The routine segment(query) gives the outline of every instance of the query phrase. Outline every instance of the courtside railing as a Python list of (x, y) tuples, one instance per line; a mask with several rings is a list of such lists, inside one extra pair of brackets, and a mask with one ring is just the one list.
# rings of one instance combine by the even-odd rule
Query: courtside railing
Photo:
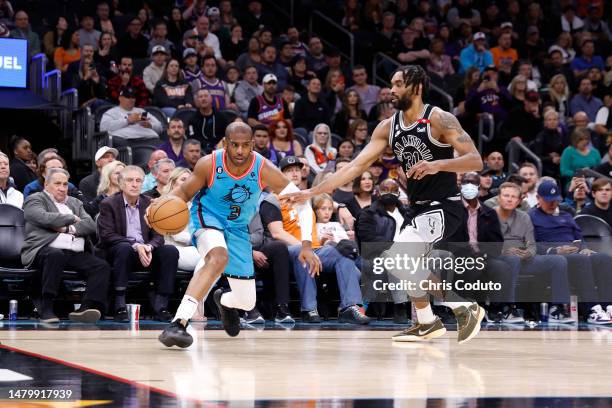
[(44, 84), (45, 86), (44, 79), (46, 69), (47, 61), (45, 54), (41, 53), (32, 57), (30, 64), (29, 71), (29, 90), (37, 95), (43, 96)]
[(533, 152), (521, 141), (514, 139), (508, 143), (506, 149), (508, 156), (509, 167), (510, 172), (514, 172), (518, 170), (520, 165), (521, 157), (521, 153), (527, 156), (535, 165), (537, 167), (538, 173), (541, 177), (543, 169), (542, 163), (542, 159)]

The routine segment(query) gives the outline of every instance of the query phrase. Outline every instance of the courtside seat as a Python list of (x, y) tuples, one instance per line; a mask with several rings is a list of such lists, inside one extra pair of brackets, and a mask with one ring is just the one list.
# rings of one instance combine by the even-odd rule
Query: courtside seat
[(0, 278), (27, 278), (33, 275), (34, 271), (28, 268), (24, 268), (21, 262), (21, 251), (24, 243), (25, 231), (25, 225), (24, 214), (22, 210), (9, 204), (0, 204)]
[(579, 214), (574, 218), (581, 230), (585, 241), (587, 242), (589, 248), (595, 251), (605, 253), (612, 256), (612, 228), (607, 223), (607, 222), (600, 218), (589, 214)]

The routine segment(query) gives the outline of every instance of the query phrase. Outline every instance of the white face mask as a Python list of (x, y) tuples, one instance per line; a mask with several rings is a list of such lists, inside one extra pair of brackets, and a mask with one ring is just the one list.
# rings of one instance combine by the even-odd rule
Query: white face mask
[(479, 192), (479, 188), (477, 185), (469, 183), (470, 184), (462, 184), (461, 189), (461, 193), (463, 197), (467, 200), (469, 200), (473, 199), (477, 197)]

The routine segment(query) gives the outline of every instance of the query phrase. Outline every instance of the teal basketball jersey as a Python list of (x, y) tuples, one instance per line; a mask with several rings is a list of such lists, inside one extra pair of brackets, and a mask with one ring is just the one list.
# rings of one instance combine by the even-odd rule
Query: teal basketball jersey
[(190, 229), (192, 234), (202, 228), (213, 228), (221, 230), (228, 228), (247, 228), (257, 211), (259, 198), (262, 190), (261, 174), (265, 159), (256, 152), (251, 152), (251, 163), (247, 171), (240, 175), (234, 175), (228, 171), (225, 160), (225, 149), (219, 149), (212, 153), (213, 158), (211, 178), (207, 181), (207, 185), (198, 192), (194, 198), (191, 213)]

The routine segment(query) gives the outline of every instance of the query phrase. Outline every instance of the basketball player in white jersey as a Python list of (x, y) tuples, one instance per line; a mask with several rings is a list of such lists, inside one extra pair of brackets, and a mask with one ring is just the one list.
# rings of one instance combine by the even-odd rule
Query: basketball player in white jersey
[[(405, 244), (394, 244), (385, 255), (403, 254), (418, 257), (429, 252), (434, 243), (444, 241), (454, 234), (463, 221), (463, 210), (456, 181), (456, 173), (482, 170), (483, 164), (481, 158), (471, 138), (462, 128), (455, 116), (436, 107), (423, 103), (423, 95), (428, 92), (429, 80), (427, 74), (420, 66), (412, 65), (399, 68), (392, 74), (391, 85), (392, 100), (397, 111), (391, 118), (383, 120), (374, 130), (371, 140), (353, 161), (322, 183), (311, 189), (291, 194), (281, 198), (289, 201), (302, 202), (320, 193), (330, 193), (335, 189), (357, 178), (375, 162), (390, 144), (408, 177), (407, 192), (414, 215), (412, 222), (401, 233), (398, 240)], [(440, 319), (433, 314), (427, 293), (423, 291), (408, 291), (415, 306), (418, 320), (409, 328), (392, 337), (394, 341), (415, 341), (431, 339), (442, 336), (446, 330)], [(464, 301), (447, 302), (442, 303), (452, 309), (457, 319), (458, 329), (458, 341), (462, 343), (472, 338), (479, 332), (484, 310), (478, 304)], [(433, 281), (438, 279), (425, 269), (409, 279), (417, 277)], [(446, 301), (452, 296), (463, 301), (452, 292), (446, 293)]]

